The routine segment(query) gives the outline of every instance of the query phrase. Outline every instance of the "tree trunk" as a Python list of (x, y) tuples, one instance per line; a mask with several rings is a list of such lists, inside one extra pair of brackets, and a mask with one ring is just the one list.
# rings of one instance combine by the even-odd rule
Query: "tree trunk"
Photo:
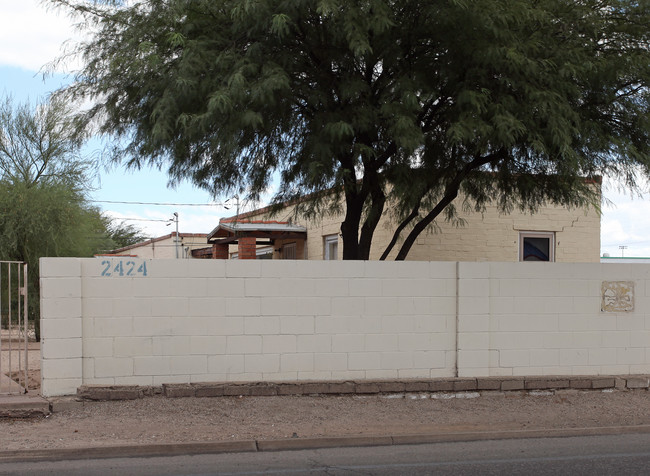
[(381, 255), (380, 260), (385, 260), (388, 256), (397, 242), (398, 239), (401, 233), (408, 224), (418, 216), (420, 207), (420, 202), (414, 207), (414, 208), (409, 216), (403, 221), (400, 224), (395, 231), (389, 244)]
[(357, 214), (352, 210), (348, 206), (345, 218), (341, 225), (341, 234), (343, 242), (343, 251), (342, 260), (360, 260), (359, 255), (358, 230), (359, 230), (360, 214)]
[(420, 234), (457, 196), (458, 192), (458, 186), (454, 190), (450, 190), (436, 206), (433, 210), (417, 223), (411, 231), (402, 245), (395, 259), (396, 261), (405, 259), (415, 241)]
[(367, 192), (364, 193), (364, 187), (359, 190), (351, 160), (347, 160), (348, 165), (347, 170), (347, 175), (344, 179), (344, 189), (346, 206), (345, 217), (341, 225), (341, 234), (343, 242), (343, 260), (361, 260), (359, 252), (359, 228), (362, 214), (363, 206)]
[(457, 196), (462, 182), (471, 172), (488, 163), (497, 161), (506, 156), (506, 151), (502, 149), (497, 152), (483, 157), (478, 156), (468, 163), (460, 170), (456, 174), (452, 181), (447, 184), (444, 196), (436, 206), (421, 220), (413, 228), (402, 245), (395, 259), (396, 261), (405, 259), (415, 241), (420, 234)]
[(377, 183), (371, 194), (372, 203), (368, 215), (365, 220), (361, 230), (361, 234), (359, 242), (359, 259), (368, 260), (370, 259), (370, 251), (374, 232), (383, 214), (385, 201), (385, 196), (378, 183)]

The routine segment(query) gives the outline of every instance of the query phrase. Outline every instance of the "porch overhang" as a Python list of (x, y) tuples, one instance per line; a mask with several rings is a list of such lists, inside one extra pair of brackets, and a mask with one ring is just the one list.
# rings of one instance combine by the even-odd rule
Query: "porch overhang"
[(255, 259), (257, 246), (274, 246), (276, 241), (283, 240), (305, 241), (307, 237), (307, 231), (305, 227), (288, 222), (268, 221), (235, 221), (231, 219), (221, 220), (217, 227), (208, 234), (207, 239), (208, 243), (212, 245), (213, 251), (213, 257), (228, 258), (228, 245), (238, 244), (239, 259)]
[(237, 244), (240, 238), (255, 238), (257, 244), (271, 244), (277, 240), (287, 240), (292, 239), (301, 240), (305, 240), (307, 235), (307, 228), (287, 222), (267, 221), (245, 222), (222, 222), (213, 230), (208, 234), (207, 241), (211, 244)]

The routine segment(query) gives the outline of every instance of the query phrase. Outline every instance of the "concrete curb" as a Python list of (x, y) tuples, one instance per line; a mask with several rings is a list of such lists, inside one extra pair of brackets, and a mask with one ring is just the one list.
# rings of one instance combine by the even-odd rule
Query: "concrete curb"
[(311, 438), (293, 438), (278, 440), (251, 440), (204, 443), (193, 443), (119, 446), (59, 449), (0, 451), (0, 463), (31, 461), (49, 461), (174, 456), (189, 455), (252, 452), (261, 452), (331, 448), (405, 445), (509, 439), (532, 438), (556, 438), (578, 436), (594, 436), (650, 433), (650, 425), (633, 426), (595, 427), (556, 429), (506, 430), (465, 432), (454, 432), (431, 434), (383, 436), (354, 436)]
[(207, 443), (158, 444), (152, 445), (127, 445), (100, 447), (52, 449), (5, 451), (0, 452), (0, 463), (7, 462), (30, 461), (49, 461), (95, 459), (145, 457), (191, 455), (196, 454), (208, 454), (254, 452), (258, 451), (254, 440), (247, 440), (243, 441), (230, 441)]
[(389, 446), (393, 445), (393, 438), (390, 436), (349, 436), (345, 437), (302, 438), (295, 438), (276, 440), (257, 440), (258, 451), (275, 451), (296, 450), (326, 448), (343, 447), (380, 446)]

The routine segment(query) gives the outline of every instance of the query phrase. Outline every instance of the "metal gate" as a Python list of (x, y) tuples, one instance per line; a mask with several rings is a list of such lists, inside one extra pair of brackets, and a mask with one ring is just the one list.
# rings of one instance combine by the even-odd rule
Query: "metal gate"
[(26, 393), (28, 389), (28, 318), (27, 264), (22, 262), (0, 261), (0, 394), (17, 394)]

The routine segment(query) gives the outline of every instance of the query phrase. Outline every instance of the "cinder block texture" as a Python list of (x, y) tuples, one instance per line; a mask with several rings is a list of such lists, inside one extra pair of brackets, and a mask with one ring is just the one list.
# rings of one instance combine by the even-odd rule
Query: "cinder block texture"
[[(498, 389), (491, 377), (503, 377), (498, 390), (558, 388), (602, 388), (611, 384), (609, 379), (583, 380), (589, 376), (645, 374), (650, 370), (650, 270), (648, 266), (553, 263), (409, 262), (236, 261), (146, 260), (130, 257), (103, 259), (44, 259), (41, 263), (41, 301), (43, 346), (43, 389), (51, 395), (69, 392), (84, 383), (111, 384), (134, 382), (141, 385), (182, 384), (212, 379), (226, 382), (353, 379), (362, 381), (456, 375), (470, 379), (452, 382), (450, 390)], [(603, 310), (602, 282), (635, 282), (634, 310), (611, 313)], [(625, 384), (630, 388), (647, 388), (645, 377), (630, 377)], [(259, 386), (261, 394), (276, 391)]]

